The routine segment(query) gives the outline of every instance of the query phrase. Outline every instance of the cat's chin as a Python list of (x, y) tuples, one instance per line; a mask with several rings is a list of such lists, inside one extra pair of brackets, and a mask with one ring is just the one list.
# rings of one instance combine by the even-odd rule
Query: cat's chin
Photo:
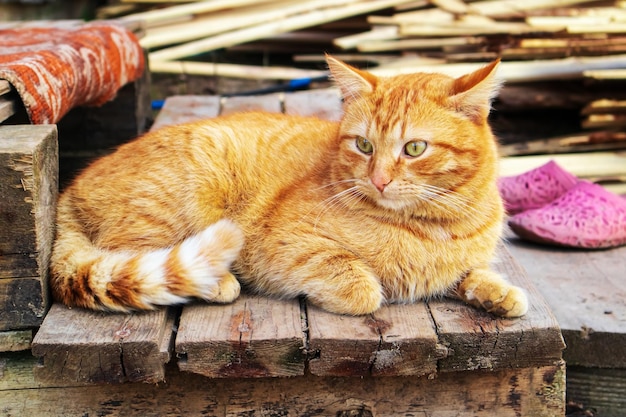
[(380, 207), (388, 210), (397, 211), (402, 211), (407, 209), (407, 205), (406, 201), (401, 201), (383, 197), (378, 197), (380, 198), (375, 199), (375, 204)]

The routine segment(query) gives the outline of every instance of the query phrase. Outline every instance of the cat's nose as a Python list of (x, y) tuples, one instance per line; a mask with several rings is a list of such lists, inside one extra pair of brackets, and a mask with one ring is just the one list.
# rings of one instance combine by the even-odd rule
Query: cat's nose
[(372, 183), (378, 190), (378, 191), (382, 193), (391, 181), (392, 180), (388, 178), (383, 176), (374, 176), (370, 178)]

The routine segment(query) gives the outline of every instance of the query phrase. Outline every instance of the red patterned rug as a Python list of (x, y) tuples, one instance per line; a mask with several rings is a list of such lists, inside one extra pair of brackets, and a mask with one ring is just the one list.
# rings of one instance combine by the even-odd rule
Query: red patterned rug
[(134, 34), (118, 24), (111, 22), (96, 22), (83, 24), (67, 23), (43, 23), (30, 22), (13, 27), (0, 27), (0, 79), (5, 79), (14, 86), (21, 98), (33, 124), (44, 124), (55, 123), (73, 107), (83, 105), (98, 106), (114, 98), (120, 87), (140, 77), (145, 64), (143, 52)]

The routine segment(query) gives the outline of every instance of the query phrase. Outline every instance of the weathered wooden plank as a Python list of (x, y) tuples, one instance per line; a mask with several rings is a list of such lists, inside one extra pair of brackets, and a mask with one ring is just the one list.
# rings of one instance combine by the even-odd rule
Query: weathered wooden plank
[(623, 277), (626, 270), (626, 247), (600, 251), (590, 251), (576, 250), (530, 244), (512, 236), (508, 239), (511, 252), (522, 266), (528, 271), (528, 275), (548, 302), (561, 328), (567, 347), (563, 354), (568, 364), (592, 367), (626, 368), (626, 307), (623, 302), (626, 297), (626, 282)]
[(252, 111), (264, 111), (276, 113), (282, 113), (282, 100), (283, 94), (278, 93), (276, 94), (271, 94), (255, 96), (240, 96), (226, 97), (222, 98), (220, 114), (224, 115), (237, 112)]
[(557, 322), (543, 298), (505, 247), (501, 245), (494, 267), (512, 283), (521, 287), (526, 291), (529, 299), (529, 309), (527, 314), (521, 318), (511, 319), (502, 319), (462, 303), (450, 300), (442, 300), (429, 302), (440, 340), (449, 350), (448, 356), (440, 360), (438, 368), (442, 371), (456, 371), (485, 369), (489, 370), (507, 368), (533, 367), (553, 364), (561, 360), (562, 351), (565, 347)]
[[(57, 135), (55, 125), (0, 126), (0, 194), (2, 198), (0, 202), (0, 255), (22, 253), (37, 253), (47, 247), (51, 241), (56, 197), (57, 177), (56, 170), (58, 153), (56, 141)], [(34, 270), (31, 275), (38, 276), (40, 271)]]
[(277, 21), (264, 22), (195, 41), (159, 50), (151, 53), (151, 59), (155, 61), (160, 60), (169, 61), (196, 55), (218, 49), (228, 47), (279, 34), (339, 20), (346, 17), (364, 14), (375, 10), (379, 10), (394, 6), (412, 0), (376, 0), (363, 3), (342, 1), (328, 1), (314, 2), (318, 5), (325, 3), (325, 7), (287, 16)]
[(17, 330), (15, 331), (8, 331), (0, 332), (0, 352), (10, 352), (21, 351), (25, 350), (30, 349), (31, 344), (33, 336), (33, 330)]
[(0, 96), (0, 124), (6, 120), (14, 114), (16, 110), (16, 106), (14, 101)]
[(166, 125), (171, 125), (194, 121), (199, 119), (216, 117), (219, 113), (220, 109), (220, 96), (171, 96), (166, 99), (164, 105), (151, 128), (153, 130)]
[(303, 375), (305, 364), (305, 343), (301, 320), (300, 303), (296, 300), (277, 300), (264, 297), (250, 296), (243, 294), (234, 303), (225, 305), (201, 304), (186, 306), (181, 315), (175, 350), (179, 358), (178, 364), (181, 370), (211, 377), (231, 377), (244, 378)]
[(339, 121), (343, 113), (343, 108), (341, 96), (337, 89), (326, 89), (322, 90), (318, 90), (298, 92), (291, 93), (284, 96), (284, 106), (285, 114), (309, 116), (316, 116), (322, 119), (335, 121)]
[(0, 330), (17, 329), (39, 325), (48, 303), (46, 276), (53, 236), (58, 184), (58, 155), (56, 126), (51, 125), (0, 126), (0, 220)]
[(44, 276), (0, 279), (0, 330), (14, 330), (31, 328), (40, 325), (48, 307), (48, 303), (47, 284)]
[(309, 305), (307, 311), (310, 355), (309, 368), (312, 374), (323, 376), (347, 376), (422, 375), (435, 373), (437, 369), (437, 359), (445, 355), (446, 350), (438, 344), (437, 336), (428, 310), (424, 303), (385, 306), (371, 315), (357, 317), (333, 314)]
[(324, 376), (366, 376), (370, 374), (373, 361), (380, 344), (381, 336), (380, 325), (373, 316), (365, 316), (353, 317), (331, 313), (311, 305), (307, 305), (307, 316), (309, 343), (308, 349), (310, 353), (309, 370), (313, 375)]
[(567, 398), (568, 402), (576, 404), (582, 404), (583, 409), (594, 410), (594, 415), (606, 417), (622, 417), (626, 408), (626, 369), (607, 369), (580, 367), (567, 365)]
[(288, 378), (230, 378), (217, 381), (199, 375), (179, 371), (172, 365), (168, 370), (167, 383), (154, 385), (133, 383), (120, 385), (70, 386), (60, 383), (44, 385), (33, 378), (32, 371), (35, 360), (22, 352), (0, 356), (0, 409), (4, 415), (41, 417), (56, 416), (78, 417), (96, 415), (151, 417), (170, 415), (230, 417), (239, 416), (358, 416), (394, 417), (401, 416), (471, 417), (511, 416), (554, 417), (564, 415), (565, 373), (563, 365), (523, 369), (512, 369), (493, 372), (479, 372), (443, 373), (433, 380), (426, 377), (364, 378), (319, 377), (311, 375)]
[(54, 303), (35, 337), (32, 344), (32, 354), (41, 358), (41, 364), (34, 370), (38, 381), (60, 381), (77, 384), (135, 382), (155, 383), (165, 380), (165, 364), (170, 360), (169, 349), (172, 342), (174, 328), (174, 311), (165, 309), (131, 314), (120, 314), (73, 309)]

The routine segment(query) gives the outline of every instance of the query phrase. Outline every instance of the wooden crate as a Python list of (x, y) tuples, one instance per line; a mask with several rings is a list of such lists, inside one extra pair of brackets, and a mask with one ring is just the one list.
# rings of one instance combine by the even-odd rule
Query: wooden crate
[(58, 154), (56, 125), (31, 126), (26, 124), (17, 126), (0, 126), (0, 220), (0, 331), (32, 328), (40, 325), (49, 305), (47, 287), (47, 271), (54, 231), (58, 183)]
[[(565, 378), (560, 329), (547, 304), (503, 245), (497, 267), (516, 284), (528, 289), (530, 309), (524, 318), (511, 320), (498, 318), (454, 300), (445, 299), (412, 304), (387, 306), (368, 316), (353, 317), (330, 314), (300, 300), (279, 300), (245, 294), (229, 305), (198, 304), (127, 315), (89, 312), (53, 304), (33, 342), (33, 354), (39, 358), (26, 383), (9, 392), (0, 387), (0, 400), (13, 414), (50, 415), (81, 415), (86, 412), (120, 415), (146, 415), (146, 410), (171, 411), (178, 415), (312, 415), (391, 416), (395, 415), (482, 416), (563, 416), (565, 405)], [(153, 128), (242, 109), (262, 109), (337, 119), (343, 110), (336, 90), (249, 97), (181, 96), (168, 99)], [(5, 372), (8, 376), (35, 360), (19, 357), (12, 362), (16, 371)], [(64, 398), (59, 398), (52, 387), (64, 387)], [(32, 386), (41, 387), (33, 400)], [(155, 386), (139, 382), (160, 383)]]

